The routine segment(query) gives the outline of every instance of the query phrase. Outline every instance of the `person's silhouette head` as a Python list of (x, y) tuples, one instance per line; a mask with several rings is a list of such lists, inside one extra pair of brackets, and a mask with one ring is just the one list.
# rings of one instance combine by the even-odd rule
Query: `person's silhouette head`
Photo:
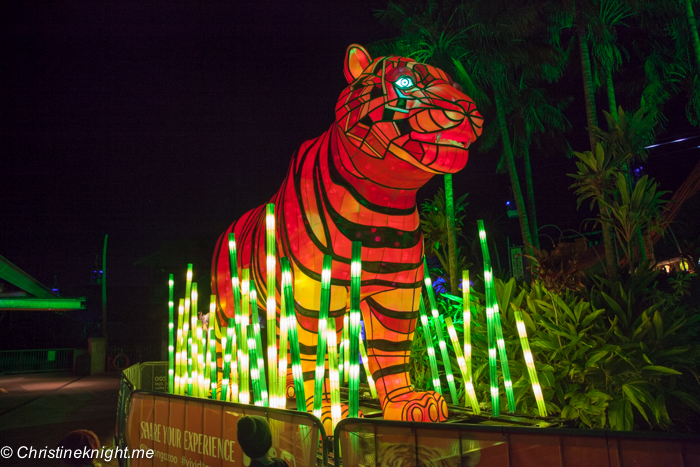
[(251, 459), (258, 459), (264, 457), (268, 452), (272, 446), (272, 440), (270, 428), (266, 419), (260, 416), (244, 416), (237, 421), (237, 435), (240, 446), (244, 453)]

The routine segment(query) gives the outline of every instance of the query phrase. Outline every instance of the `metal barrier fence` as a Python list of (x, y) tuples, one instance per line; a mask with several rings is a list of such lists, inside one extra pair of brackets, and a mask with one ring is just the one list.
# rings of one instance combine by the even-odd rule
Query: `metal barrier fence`
[[(319, 446), (323, 454), (314, 462), (315, 440), (325, 440), (324, 430), (319, 420), (310, 414), (166, 394), (167, 362), (135, 364), (123, 372), (117, 415), (117, 445), (122, 448), (145, 446), (158, 451), (160, 457), (147, 461), (131, 463), (120, 460), (121, 467), (176, 465), (212, 465), (231, 466), (233, 461), (199, 456), (186, 446), (169, 444), (168, 438), (154, 437), (139, 432), (142, 426), (190, 436), (197, 435), (210, 442), (236, 439), (235, 420), (242, 414), (260, 414), (270, 419), (278, 439), (273, 445), (291, 455), (296, 465), (349, 466), (377, 467), (391, 465), (419, 466), (518, 467), (552, 466), (556, 467), (595, 466), (622, 467), (693, 466), (700, 467), (700, 436), (695, 434), (640, 432), (615, 432), (600, 430), (581, 430), (558, 428), (532, 428), (454, 423), (418, 423), (368, 419), (344, 419), (335, 428), (332, 450), (331, 443), (322, 442)], [(242, 464), (236, 457), (235, 465)]]
[(553, 428), (532, 428), (440, 423), (417, 423), (364, 419), (344, 419), (337, 425), (334, 435), (334, 451), (337, 455), (335, 465), (373, 467), (389, 465), (419, 465), (485, 467), (533, 467), (537, 466), (568, 467), (606, 466), (611, 467), (679, 467), (700, 466), (700, 436), (692, 434), (645, 432), (616, 432), (600, 430), (584, 430)]
[[(118, 459), (121, 467), (200, 465), (231, 467), (245, 464), (245, 460), (237, 442), (237, 420), (244, 415), (258, 415), (267, 419), (271, 428), (274, 448), (277, 456), (287, 461), (289, 466), (308, 467), (326, 464), (326, 445), (320, 441), (327, 438), (320, 420), (309, 413), (261, 407), (251, 405), (167, 394), (167, 362), (149, 362), (134, 365), (123, 371), (118, 403), (116, 434), (117, 447), (130, 451), (135, 448), (152, 449), (156, 455), (151, 459)], [(157, 431), (158, 435), (152, 435), (151, 428)]]
[(0, 373), (24, 373), (41, 372), (72, 371), (74, 362), (74, 351), (77, 349), (67, 348), (60, 349), (40, 349), (20, 350), (0, 351)]

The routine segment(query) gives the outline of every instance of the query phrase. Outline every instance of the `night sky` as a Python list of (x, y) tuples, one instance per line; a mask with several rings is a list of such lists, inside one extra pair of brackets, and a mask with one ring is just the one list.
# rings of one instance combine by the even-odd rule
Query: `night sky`
[[(108, 268), (111, 285), (146, 286), (147, 271), (133, 262), (156, 252), (165, 242), (194, 241), (213, 247), (217, 236), (239, 215), (267, 201), (279, 187), (294, 151), (304, 142), (330, 128), (335, 102), (346, 83), (341, 69), (346, 48), (351, 43), (367, 44), (397, 34), (376, 21), (372, 10), (386, 6), (384, 1), (342, 2), (257, 2), (221, 4), (173, 2), (104, 3), (90, 2), (70, 6), (52, 2), (4, 2), (0, 8), (0, 116), (0, 253), (47, 285), (66, 289), (89, 282), (97, 254), (101, 256), (103, 236), (109, 233)], [(456, 195), (470, 192), (467, 226), (474, 227), (478, 216), (501, 216), (505, 231), (518, 235), (517, 221), (505, 218), (505, 201), (510, 198), (508, 175), (495, 175), (495, 156), (473, 151), (466, 169), (455, 177)], [(540, 226), (550, 223), (577, 228), (587, 213), (576, 213), (575, 197), (567, 190), (575, 164), (563, 157), (535, 162)], [(657, 160), (658, 176), (666, 189), (674, 189), (683, 179), (673, 173), (687, 173), (697, 160), (697, 151)], [(574, 96), (571, 144), (587, 144), (584, 128), (580, 80), (561, 83)], [(436, 177), (422, 194), (431, 195), (442, 181)], [(194, 265), (207, 271), (210, 263)]]

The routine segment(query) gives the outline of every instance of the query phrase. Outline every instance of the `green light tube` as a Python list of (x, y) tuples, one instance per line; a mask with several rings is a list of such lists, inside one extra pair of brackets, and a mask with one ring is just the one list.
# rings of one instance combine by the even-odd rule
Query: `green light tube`
[[(487, 305), (487, 310), (490, 308), (492, 312), (492, 321), (494, 336), (498, 350), (502, 373), (503, 373), (505, 390), (510, 413), (516, 410), (512, 381), (510, 375), (506, 349), (503, 338), (499, 312), (492, 271), (486, 233), (482, 219), (477, 221), (478, 226), (480, 243), (484, 260), (485, 269), (484, 273)], [(496, 392), (498, 391), (497, 380), (496, 381)], [(486, 266), (488, 262), (488, 272)], [(492, 383), (492, 393), (493, 391), (493, 381)]]
[(288, 342), (288, 321), (286, 317), (286, 298), (284, 294), (285, 277), (282, 273), (281, 291), (280, 316), (279, 326), (280, 326), (279, 348), (278, 365), (278, 378), (276, 386), (277, 393), (275, 398), (279, 408), (286, 408), (286, 380), (288, 365), (288, 361), (287, 357), (289, 348)]
[[(238, 376), (237, 371), (232, 371), (237, 368), (237, 362), (235, 358), (237, 352), (236, 345), (235, 323), (233, 318), (229, 318), (225, 336), (222, 330), (222, 349), (224, 349), (223, 364), (222, 391), (220, 395), (220, 400), (230, 400), (234, 402), (238, 402)], [(229, 393), (229, 387), (231, 390)]]
[(327, 342), (329, 366), (329, 379), (331, 406), (332, 429), (335, 430), (336, 425), (340, 422), (342, 414), (340, 402), (340, 388), (339, 369), (337, 344), (336, 321), (334, 317), (329, 317), (327, 321)]
[(172, 394), (174, 391), (174, 379), (175, 369), (174, 352), (175, 348), (174, 344), (176, 329), (175, 331), (174, 318), (174, 278), (173, 274), (169, 274), (168, 289), (168, 309), (169, 313), (168, 328), (168, 392)]
[(222, 380), (221, 391), (219, 394), (219, 400), (228, 400), (230, 375), (230, 349), (231, 343), (228, 337), (228, 326), (224, 329), (220, 329), (220, 334), (221, 338), (220, 342), (222, 351)]
[(231, 361), (236, 363), (236, 380), (231, 382), (232, 390), (235, 386), (237, 401), (242, 402), (240, 398), (240, 387), (239, 383), (242, 384), (242, 362), (241, 347), (242, 343), (241, 324), (241, 286), (238, 274), (237, 247), (234, 233), (230, 232), (228, 237), (229, 257), (229, 267), (232, 289), (234, 316), (233, 320), (236, 339), (236, 346), (233, 350), (234, 353), (231, 358)]
[(216, 347), (215, 335), (214, 328), (215, 330), (216, 296), (214, 295), (210, 295), (210, 302), (207, 332), (208, 336), (207, 373), (211, 394), (210, 399), (216, 400), (217, 382)]
[(514, 315), (521, 345), (523, 351), (525, 362), (527, 367), (540, 416), (545, 417), (547, 412), (540, 384), (539, 383), (534, 360), (529, 344), (526, 328), (521, 311), (514, 311)]
[(269, 400), (266, 380), (265, 367), (262, 349), (261, 336), (259, 320), (257, 294), (255, 287), (255, 281), (251, 280), (249, 284), (250, 294), (251, 315), (253, 330), (253, 334), (256, 346), (257, 364), (259, 375), (259, 380), (262, 402), (262, 406), (267, 407), (269, 404)]
[(258, 365), (257, 350), (255, 337), (254, 324), (249, 324), (246, 330), (248, 338), (248, 354), (250, 362), (250, 376), (254, 402), (254, 405), (259, 406), (263, 406), (262, 394), (260, 384), (260, 371)]
[(360, 304), (362, 264), (361, 255), (361, 242), (352, 242), (351, 269), (350, 305), (349, 328), (348, 335), (349, 339), (349, 388), (348, 392), (349, 396), (349, 417), (359, 417), (359, 348), (361, 315)]
[(239, 402), (239, 364), (237, 356), (238, 343), (235, 328), (235, 323), (233, 319), (229, 319), (229, 324), (231, 331), (229, 338), (231, 341), (231, 353), (229, 357), (230, 373), (231, 401), (235, 402)]
[(278, 368), (277, 353), (277, 345), (276, 286), (276, 238), (274, 204), (270, 203), (266, 205), (266, 257), (267, 291), (266, 310), (267, 314), (268, 366), (269, 402), (271, 407), (280, 408), (284, 408), (284, 401), (280, 401), (278, 397), (279, 393), (277, 387), (278, 379), (277, 372)]
[(183, 348), (183, 328), (184, 306), (184, 299), (179, 299), (178, 312), (178, 320), (176, 344), (175, 367), (176, 371), (174, 380), (175, 390), (175, 394), (182, 394), (182, 377), (184, 373), (182, 356)]
[(205, 356), (208, 352), (207, 345), (207, 337), (204, 332), (202, 320), (197, 322), (197, 336), (199, 353), (197, 359), (198, 381), (198, 387), (197, 389), (199, 397), (204, 397), (206, 393), (205, 382), (205, 375), (206, 371), (205, 360)]
[(445, 317), (445, 321), (447, 328), (448, 334), (455, 350), (455, 355), (466, 387), (465, 396), (465, 400), (469, 401), (473, 411), (476, 415), (480, 414), (480, 410), (471, 378), (471, 375), (468, 375), (467, 367), (465, 359), (463, 355), (457, 334), (451, 318), (449, 317)]
[(516, 412), (516, 406), (514, 396), (512, 380), (511, 380), (505, 344), (503, 336), (499, 310), (497, 303), (494, 303), (494, 320), (496, 340), (498, 349), (500, 362), (504, 380), (504, 384), (509, 410), (512, 413)]
[[(472, 362), (471, 322), (471, 306), (470, 295), (469, 270), (463, 270), (463, 283), (462, 287), (463, 293), (463, 321), (464, 343), (464, 355), (466, 368), (465, 391), (469, 395), (472, 400), (472, 408), (475, 414), (479, 414), (480, 410), (475, 392), (472, 397), (472, 391), (474, 391), (473, 383)], [(469, 398), (465, 398), (465, 405), (469, 402)]]
[(183, 343), (183, 348), (186, 352), (183, 361), (183, 372), (186, 383), (183, 384), (182, 389), (182, 394), (190, 394), (191, 374), (191, 368), (189, 368), (189, 363), (191, 348), (191, 333), (192, 331), (190, 321), (191, 295), (191, 287), (193, 275), (193, 264), (188, 262), (186, 274), (186, 281), (183, 322), (183, 338), (186, 343)]
[(199, 296), (197, 292), (197, 283), (192, 281), (192, 289), (190, 293), (190, 336), (192, 353), (191, 355), (192, 359), (191, 386), (190, 395), (195, 397), (199, 396), (199, 373), (197, 370), (199, 350), (199, 341), (202, 337), (197, 335), (198, 310), (197, 305), (199, 300)]
[(433, 339), (430, 330), (429, 322), (424, 305), (422, 297), (419, 300), (419, 313), (423, 330), (424, 338), (426, 346), (426, 350), (428, 354), (431, 372), (432, 384), (435, 392), (442, 395), (441, 383), (437, 366), (435, 349)]
[(343, 325), (342, 340), (340, 346), (340, 380), (341, 384), (349, 382), (350, 347), (349, 349), (349, 310), (346, 310), (343, 319)]
[(324, 254), (321, 279), (321, 291), (319, 312), (317, 354), (315, 372), (315, 377), (313, 407), (313, 413), (319, 420), (322, 415), (323, 384), (325, 379), (326, 345), (327, 324), (330, 302), (331, 275), (332, 257)]
[(192, 353), (193, 341), (191, 337), (188, 338), (187, 346), (188, 350), (187, 355), (187, 370), (186, 379), (187, 383), (186, 390), (186, 395), (191, 396), (192, 394), (192, 377), (193, 365)]
[(424, 255), (424, 280), (431, 308), (431, 312), (433, 319), (433, 323), (436, 333), (445, 371), (452, 402), (454, 405), (458, 405), (458, 398), (449, 356), (443, 334), (439, 319), (439, 315), (435, 295), (429, 273), (426, 259)]
[(298, 327), (295, 312), (292, 278), (290, 264), (287, 257), (283, 257), (280, 261), (282, 272), (283, 291), (285, 307), (284, 311), (292, 361), (292, 372), (295, 389), (295, 395), (297, 410), (301, 412), (306, 412), (306, 399), (304, 385), (304, 381), (298, 337)]
[(361, 336), (359, 338), (359, 346), (362, 362), (366, 376), (368, 384), (372, 398), (378, 398), (375, 382), (370, 372), (368, 358), (365, 346)]
[(488, 346), (490, 387), (492, 405), (492, 415), (496, 417), (500, 416), (500, 406), (497, 367), (497, 358), (494, 311), (493, 306), (493, 299), (494, 291), (490, 260), (484, 259), (484, 275), (486, 298), (487, 337)]
[[(212, 346), (216, 345), (212, 337), (214, 329), (214, 315), (216, 312), (216, 295), (209, 295), (209, 314), (207, 317), (207, 327), (205, 331), (203, 327), (202, 330), (204, 334), (204, 339), (207, 345), (207, 352), (204, 370), (204, 393), (206, 397), (211, 389), (211, 381), (216, 379), (216, 365), (212, 365)], [(216, 353), (214, 353), (214, 359), (216, 359)]]
[(250, 273), (249, 269), (243, 269), (241, 281), (241, 309), (240, 322), (236, 329), (240, 328), (240, 335), (237, 340), (240, 344), (238, 354), (240, 379), (239, 396), (239, 403), (250, 404), (250, 373), (247, 329), (249, 322), (249, 293)]

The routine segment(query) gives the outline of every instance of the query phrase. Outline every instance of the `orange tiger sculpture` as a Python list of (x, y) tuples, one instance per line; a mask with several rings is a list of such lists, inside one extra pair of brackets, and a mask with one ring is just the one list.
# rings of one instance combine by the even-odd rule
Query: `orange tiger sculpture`
[[(408, 371), (409, 352), (416, 323), (423, 276), (423, 243), (416, 203), (416, 193), (432, 176), (460, 171), (467, 163), (469, 146), (481, 133), (482, 119), (473, 102), (444, 71), (408, 58), (393, 56), (372, 59), (362, 46), (352, 45), (347, 49), (344, 72), (349, 85), (341, 94), (335, 109), (335, 121), (324, 134), (303, 144), (293, 157), (288, 174), (281, 188), (271, 200), (276, 210), (277, 255), (290, 257), (294, 278), (295, 303), (308, 409), (312, 406), (322, 259), (325, 253), (333, 256), (330, 316), (336, 318), (336, 328), (340, 337), (349, 297), (351, 242), (362, 241), (362, 274), (361, 309), (365, 325), (370, 369), (374, 377), (385, 419), (439, 422), (447, 418), (447, 407), (443, 398), (435, 392), (415, 392)], [(251, 270), (251, 280), (255, 280), (262, 311), (266, 302), (265, 207), (261, 206), (247, 213), (228, 228), (219, 239), (213, 261), (213, 286), (218, 298), (219, 317), (222, 323), (233, 315), (232, 297), (227, 240), (230, 231), (236, 234), (240, 266)], [(324, 424), (330, 423), (327, 401), (324, 405)]]

